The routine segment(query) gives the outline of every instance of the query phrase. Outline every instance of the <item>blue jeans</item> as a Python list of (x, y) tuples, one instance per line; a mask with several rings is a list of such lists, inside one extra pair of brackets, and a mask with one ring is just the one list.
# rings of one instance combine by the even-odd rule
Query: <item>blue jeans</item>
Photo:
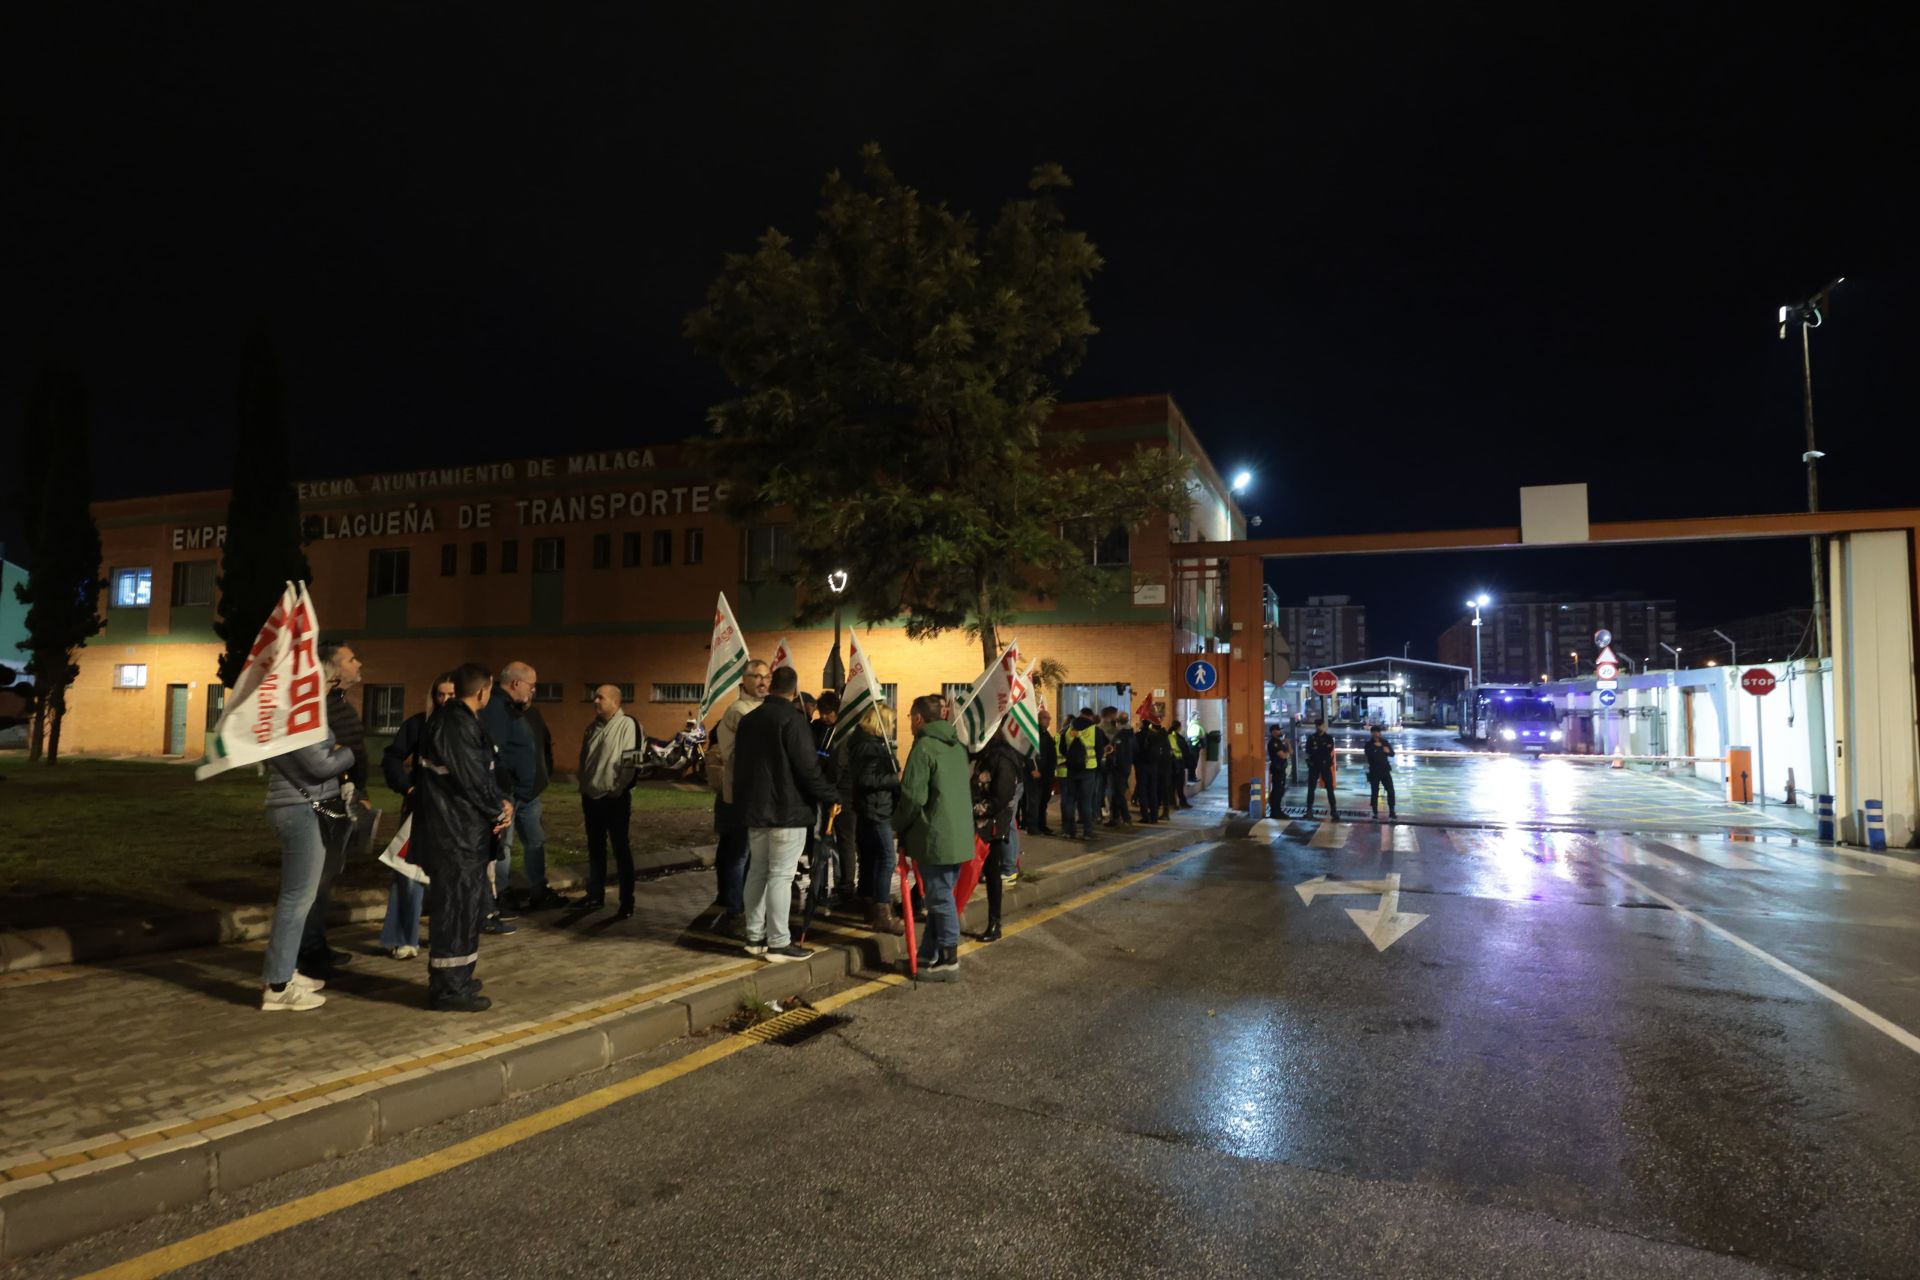
[(728, 915), (739, 916), (745, 913), (744, 891), (749, 861), (749, 836), (746, 828), (732, 828), (720, 834), (716, 850), (717, 903)]
[(960, 940), (960, 918), (954, 896), (962, 864), (935, 865), (922, 863), (919, 867), (926, 907), (927, 918), (917, 943), (918, 958), (923, 965), (935, 959), (935, 948), (956, 948)]
[(316, 814), (304, 804), (269, 808), (268, 819), (282, 845), (282, 879), (265, 958), (263, 978), (270, 985), (286, 984), (293, 975), (307, 918), (316, 900), (327, 853)]
[(894, 836), (889, 822), (864, 819), (858, 819), (857, 838), (860, 863), (858, 885), (862, 897), (873, 903), (887, 904), (892, 901), (891, 881), (895, 866)]
[(518, 832), (522, 846), (524, 867), (530, 892), (537, 895), (547, 887), (544, 850), (545, 836), (541, 815), (541, 798), (536, 796), (526, 802), (515, 800), (512, 825), (496, 837), (494, 871), (496, 900), (505, 894), (509, 886), (513, 837)]
[(402, 946), (418, 947), (420, 922), (425, 893), (425, 884), (394, 871), (390, 881), (386, 915), (379, 944), (389, 950)]
[(1100, 774), (1090, 771), (1079, 775), (1070, 775), (1064, 782), (1062, 788), (1062, 831), (1069, 839), (1076, 834), (1076, 812), (1085, 834), (1090, 837), (1095, 833)]
[(792, 903), (792, 887), (800, 858), (807, 841), (808, 829), (799, 826), (749, 829), (750, 864), (745, 887), (746, 906), (744, 928), (748, 940), (763, 940), (770, 949), (778, 950), (790, 944), (789, 920)]

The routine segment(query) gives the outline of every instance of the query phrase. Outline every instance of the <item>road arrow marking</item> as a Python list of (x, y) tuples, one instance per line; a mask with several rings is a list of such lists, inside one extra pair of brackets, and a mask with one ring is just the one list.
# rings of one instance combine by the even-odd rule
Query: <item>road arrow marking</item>
[(1380, 895), (1380, 905), (1374, 909), (1347, 909), (1347, 913), (1378, 951), (1384, 951), (1428, 917), (1424, 914), (1399, 912), (1400, 874), (1394, 873), (1379, 881), (1331, 881), (1321, 876), (1295, 886), (1303, 901), (1310, 906), (1315, 897), (1334, 895)]

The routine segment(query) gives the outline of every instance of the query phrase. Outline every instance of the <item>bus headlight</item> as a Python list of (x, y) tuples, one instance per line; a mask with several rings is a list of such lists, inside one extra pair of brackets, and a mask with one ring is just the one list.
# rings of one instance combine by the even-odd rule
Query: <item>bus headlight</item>
[(1549, 736), (1552, 741), (1557, 742), (1562, 741), (1564, 736), (1562, 731), (1556, 729), (1551, 732)]
[(1507, 741), (1513, 741), (1517, 739), (1517, 734), (1515, 730), (1511, 728), (1506, 728), (1501, 731), (1502, 738)]

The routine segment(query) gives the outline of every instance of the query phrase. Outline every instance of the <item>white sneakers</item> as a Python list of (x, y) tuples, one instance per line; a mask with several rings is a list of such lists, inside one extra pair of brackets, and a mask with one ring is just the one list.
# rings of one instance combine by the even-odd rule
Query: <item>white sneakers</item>
[(319, 979), (311, 978), (296, 970), (289, 983), (290, 987), (296, 985), (308, 991), (317, 992), (325, 989), (326, 981)]
[(326, 1000), (310, 985), (305, 985), (297, 973), (280, 992), (269, 986), (263, 989), (261, 1008), (263, 1012), (288, 1011), (305, 1011), (315, 1009), (323, 1005)]
[(415, 958), (419, 955), (419, 947), (403, 945), (392, 948), (387, 952), (390, 958), (399, 961), (409, 960)]

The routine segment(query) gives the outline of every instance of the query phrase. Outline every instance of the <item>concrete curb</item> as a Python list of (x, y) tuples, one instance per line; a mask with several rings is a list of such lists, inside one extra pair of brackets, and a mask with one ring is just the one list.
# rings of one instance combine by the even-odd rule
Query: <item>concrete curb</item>
[[(814, 939), (822, 945), (805, 964), (769, 964), (749, 976), (727, 976), (654, 1002), (510, 1045), (491, 1047), (386, 1081), (296, 1102), (206, 1131), (0, 1185), (0, 1261), (11, 1261), (208, 1199), (616, 1064), (724, 1022), (738, 1010), (749, 983), (760, 1000), (778, 1001), (865, 970), (889, 970), (902, 955), (901, 938), (857, 934), (835, 924), (815, 922)], [(1044, 909), (1144, 862), (1223, 834), (1215, 829), (1175, 829), (1119, 845), (1106, 857), (1023, 881), (1010, 892), (1009, 919)], [(976, 900), (964, 914), (963, 927), (974, 931), (985, 922), (985, 904)]]

